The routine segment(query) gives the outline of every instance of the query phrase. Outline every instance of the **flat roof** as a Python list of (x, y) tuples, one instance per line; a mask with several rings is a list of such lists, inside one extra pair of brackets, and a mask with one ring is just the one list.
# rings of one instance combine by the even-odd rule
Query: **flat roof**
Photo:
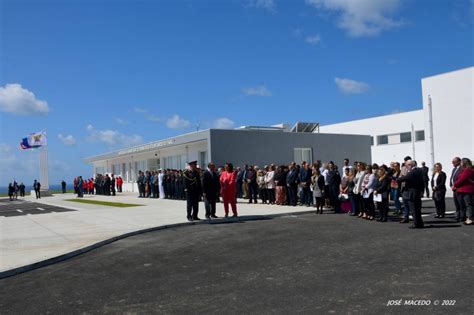
[(334, 123), (323, 125), (321, 125), (321, 127), (334, 126), (332, 125), (346, 124), (350, 123), (363, 121), (367, 120), (376, 119), (382, 117), (393, 116), (406, 114), (418, 112), (423, 112), (423, 109), (417, 109), (419, 110), (415, 110), (399, 112), (394, 113), (386, 114), (375, 116), (364, 118), (353, 120)]

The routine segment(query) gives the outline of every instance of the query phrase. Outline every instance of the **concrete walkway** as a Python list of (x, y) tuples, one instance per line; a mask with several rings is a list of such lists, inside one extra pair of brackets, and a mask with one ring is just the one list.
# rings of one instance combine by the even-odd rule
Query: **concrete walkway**
[[(175, 224), (186, 223), (185, 201), (137, 198), (136, 194), (128, 193), (123, 193), (114, 197), (106, 196), (86, 195), (84, 199), (140, 204), (144, 206), (124, 208), (83, 204), (64, 200), (76, 197), (72, 194), (55, 195), (37, 200), (32, 197), (26, 197), (25, 200), (73, 209), (78, 211), (37, 214), (8, 217), (0, 217), (0, 274), (6, 275), (9, 271), (25, 266), (37, 263), (89, 247), (94, 244), (123, 235), (147, 229)], [(314, 208), (247, 204), (246, 202), (237, 204), (239, 216), (256, 215), (271, 215), (295, 212), (306, 212)], [(217, 204), (217, 216), (223, 217), (223, 205)], [(204, 218), (204, 205), (200, 202), (200, 218)]]

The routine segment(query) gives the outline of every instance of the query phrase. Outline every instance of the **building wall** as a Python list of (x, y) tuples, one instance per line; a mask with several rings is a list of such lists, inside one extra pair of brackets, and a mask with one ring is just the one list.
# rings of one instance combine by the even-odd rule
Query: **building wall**
[(454, 156), (474, 158), (474, 99), (473, 95), (474, 91), (474, 67), (472, 67), (425, 78), (421, 80), (422, 90), (424, 116), (427, 133), (427, 141), (426, 154), (430, 157), (429, 126), (429, 96), (431, 97), (433, 125), (434, 162), (441, 162), (449, 178), (452, 168), (451, 160)]
[(371, 156), (373, 162), (381, 164), (387, 164), (393, 161), (403, 161), (403, 158), (408, 155), (420, 162), (427, 160), (425, 145), (426, 147), (426, 140), (422, 141), (415, 141), (414, 148), (412, 142), (408, 142), (392, 144), (379, 144), (377, 140), (377, 136), (384, 135), (392, 135), (395, 137), (401, 133), (412, 131), (412, 123), (415, 131), (424, 130), (425, 126), (424, 114), (423, 110), (417, 110), (406, 112), (393, 114), (346, 122), (323, 126), (320, 127), (320, 133), (352, 134), (369, 135), (373, 137), (374, 145), (371, 146)]
[(241, 166), (247, 164), (262, 166), (272, 163), (279, 164), (287, 164), (294, 160), (294, 148), (312, 148), (312, 159), (326, 161), (332, 160), (337, 164), (341, 164), (344, 158), (348, 158), (352, 161), (371, 161), (370, 150), (370, 137), (366, 136), (352, 135), (340, 135), (284, 132), (272, 131), (263, 132), (248, 130), (211, 130), (210, 139), (213, 162), (217, 165), (222, 165), (227, 162), (231, 162), (236, 166)]

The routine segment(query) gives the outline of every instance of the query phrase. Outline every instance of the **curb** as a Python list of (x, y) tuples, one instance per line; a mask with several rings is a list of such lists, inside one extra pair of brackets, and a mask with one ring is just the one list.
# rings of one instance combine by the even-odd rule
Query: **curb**
[(251, 215), (232, 218), (221, 218), (217, 220), (203, 220), (196, 222), (185, 222), (160, 226), (134, 231), (113, 237), (79, 249), (54, 257), (48, 259), (23, 266), (0, 272), (0, 279), (11, 277), (23, 273), (51, 265), (81, 255), (117, 241), (130, 237), (151, 232), (173, 228), (206, 224), (226, 224), (250, 221), (268, 220), (279, 217), (301, 215), (314, 213), (314, 210), (307, 210), (309, 211), (292, 212), (263, 215)]

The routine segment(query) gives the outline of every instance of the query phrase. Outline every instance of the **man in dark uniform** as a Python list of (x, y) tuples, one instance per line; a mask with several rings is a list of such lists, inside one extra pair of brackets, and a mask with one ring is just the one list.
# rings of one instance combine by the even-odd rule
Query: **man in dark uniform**
[[(424, 187), (424, 191), (425, 193), (426, 191), (426, 197), (428, 198), (430, 197), (429, 184), (430, 179), (429, 176), (429, 169), (424, 161), (422, 161), (421, 164), (422, 165), (421, 169), (423, 174)], [(422, 198), (424, 195), (424, 193), (423, 192)]]
[(192, 161), (188, 163), (189, 168), (183, 173), (185, 190), (187, 202), (187, 217), (188, 221), (199, 220), (198, 216), (199, 206), (199, 202), (202, 192), (201, 182), (199, 173), (197, 169), (197, 161)]
[(116, 191), (115, 186), (116, 182), (114, 174), (111, 174), (111, 179), (110, 186), (112, 195), (114, 196), (116, 195)]
[(110, 178), (108, 174), (106, 174), (104, 182), (104, 191), (105, 195), (110, 196), (111, 192), (110, 186), (111, 188), (111, 183)]
[(202, 178), (202, 187), (205, 205), (206, 213), (206, 218), (208, 219), (213, 218), (217, 218), (216, 213), (216, 201), (217, 201), (220, 188), (220, 183), (218, 174), (217, 174), (215, 165), (211, 162), (209, 163), (206, 171), (204, 171)]
[(407, 170), (407, 174), (398, 178), (397, 181), (400, 183), (405, 183), (402, 193), (402, 197), (404, 204), (405, 209), (404, 214), (404, 219), (399, 223), (408, 223), (409, 219), (409, 211), (412, 211), (413, 221), (414, 225), (410, 228), (423, 228), (424, 225), (421, 214), (421, 209), (422, 203), (421, 198), (424, 188), (423, 173), (421, 169), (414, 166), (414, 161), (410, 160), (405, 161), (405, 166)]

